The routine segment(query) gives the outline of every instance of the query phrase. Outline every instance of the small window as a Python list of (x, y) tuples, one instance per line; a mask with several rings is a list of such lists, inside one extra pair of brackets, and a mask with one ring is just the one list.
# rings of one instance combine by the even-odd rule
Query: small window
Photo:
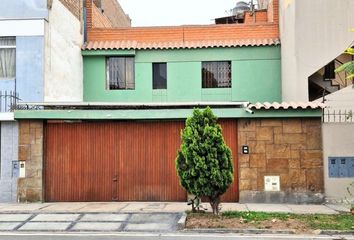
[(153, 63), (153, 89), (167, 89), (167, 67), (166, 63)]
[(215, 62), (202, 62), (202, 88), (231, 88), (231, 62), (229, 61), (219, 61)]
[(0, 79), (10, 79), (15, 78), (16, 68), (16, 41), (15, 37), (0, 37)]
[(134, 57), (109, 57), (106, 64), (107, 68), (107, 89), (112, 90), (131, 90), (135, 89), (134, 70)]

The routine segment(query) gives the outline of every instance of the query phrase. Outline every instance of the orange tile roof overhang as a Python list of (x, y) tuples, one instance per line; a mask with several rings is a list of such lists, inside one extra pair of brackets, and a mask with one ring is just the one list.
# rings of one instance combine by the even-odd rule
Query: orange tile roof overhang
[(265, 46), (280, 45), (278, 26), (277, 24), (254, 24), (250, 25), (240, 24), (226, 24), (224, 25), (176, 26), (172, 27), (142, 27), (124, 28), (108, 29), (98, 28), (90, 29), (88, 37), (88, 42), (83, 45), (82, 50), (106, 50), (153, 49), (191, 49), (202, 48), (225, 47)]
[(262, 110), (262, 109), (266, 110), (275, 109), (273, 110), (284, 109), (284, 110), (291, 109), (322, 109), (326, 107), (327, 106), (323, 103), (314, 101), (315, 102), (284, 102), (280, 103), (276, 102), (271, 103), (267, 102), (262, 103), (258, 102), (253, 104), (250, 104), (246, 107), (249, 109)]
[(205, 41), (171, 42), (149, 42), (127, 41), (92, 41), (88, 42), (83, 45), (82, 50), (127, 50), (134, 49), (141, 50), (164, 49), (191, 49), (204, 48), (227, 47), (236, 47), (259, 46), (272, 46), (280, 45), (280, 39), (246, 39), (244, 40), (235, 40)]

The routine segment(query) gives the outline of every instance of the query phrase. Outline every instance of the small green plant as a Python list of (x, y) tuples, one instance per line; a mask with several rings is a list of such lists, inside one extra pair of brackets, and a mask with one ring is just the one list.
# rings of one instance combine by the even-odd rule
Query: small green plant
[[(214, 214), (219, 214), (220, 196), (225, 193), (229, 186), (233, 181), (233, 171), (231, 150), (225, 143), (222, 134), (221, 126), (217, 122), (217, 118), (209, 107), (204, 110), (194, 109), (193, 115), (186, 120), (186, 125), (182, 133), (182, 142), (181, 147), (177, 154), (176, 163), (176, 167), (181, 186), (189, 193), (194, 195), (198, 199), (204, 196), (208, 198)], [(193, 211), (195, 211), (194, 205), (192, 205)]]

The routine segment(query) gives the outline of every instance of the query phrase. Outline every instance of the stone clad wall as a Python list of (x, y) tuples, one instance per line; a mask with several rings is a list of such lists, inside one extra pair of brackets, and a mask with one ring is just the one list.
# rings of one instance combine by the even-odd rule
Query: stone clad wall
[[(324, 182), (323, 177), (323, 169), (321, 131), (321, 119), (303, 119), (253, 119), (239, 120), (239, 129), (238, 133), (239, 147), (240, 194), (240, 202), (279, 202), (300, 203), (319, 202), (323, 201)], [(280, 192), (264, 192), (264, 176), (280, 176)], [(250, 154), (242, 154), (241, 150), (243, 145), (248, 145), (250, 149)]]
[(18, 202), (34, 202), (43, 201), (43, 144), (43, 121), (19, 121), (19, 161), (26, 161), (25, 178), (18, 178)]

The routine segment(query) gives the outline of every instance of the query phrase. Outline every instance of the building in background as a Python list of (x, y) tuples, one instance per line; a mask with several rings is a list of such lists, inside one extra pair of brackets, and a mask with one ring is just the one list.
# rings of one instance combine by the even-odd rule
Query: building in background
[(346, 62), (353, 61), (353, 57), (343, 53), (346, 49), (354, 45), (354, 34), (352, 30), (354, 26), (354, 2), (350, 0), (344, 0), (339, 2), (328, 0), (317, 1), (299, 0), (281, 0), (280, 5), (280, 31), (282, 46), (282, 92), (284, 101), (316, 101), (325, 103), (326, 107), (324, 111), (323, 120), (324, 178), (326, 197), (328, 201), (338, 201), (343, 202), (346, 198), (354, 200), (347, 190), (350, 183), (354, 181), (354, 150), (353, 145), (354, 121), (353, 117), (354, 105), (354, 99), (353, 78), (347, 79), (347, 74), (343, 72), (335, 74), (334, 70)]
[[(17, 104), (22, 102), (31, 103), (56, 102), (66, 102), (70, 101), (79, 102), (83, 100), (83, 62), (81, 52), (81, 47), (84, 41), (85, 31), (85, 7), (83, 1), (71, 0), (55, 0), (49, 1), (45, 0), (31, 1), (20, 0), (16, 1), (8, 0), (3, 0), (0, 12), (0, 120), (1, 129), (0, 160), (1, 165), (0, 172), (0, 202), (12, 202), (18, 200), (17, 185), (21, 185), (21, 178), (29, 174), (24, 172), (25, 166), (25, 155), (32, 152), (34, 161), (38, 161), (38, 154), (44, 150), (40, 148), (33, 148), (20, 143), (24, 141), (38, 143), (43, 141), (43, 127), (35, 123), (28, 124), (24, 123), (22, 127), (23, 133), (19, 138), (18, 129), (18, 123), (14, 119), (13, 111)], [(35, 179), (42, 179), (42, 166), (30, 175)], [(101, 11), (96, 11), (97, 19), (108, 19)], [(116, 19), (124, 19), (126, 15), (122, 17), (117, 13)], [(27, 195), (33, 194), (28, 190)], [(111, 19), (115, 19), (112, 14)], [(41, 181), (36, 182), (41, 185)]]

